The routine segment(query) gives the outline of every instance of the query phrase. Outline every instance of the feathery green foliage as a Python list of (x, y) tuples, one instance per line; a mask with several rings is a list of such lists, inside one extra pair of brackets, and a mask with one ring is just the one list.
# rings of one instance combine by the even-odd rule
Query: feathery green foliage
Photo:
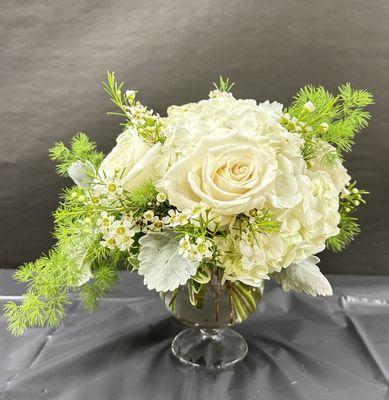
[[(302, 150), (304, 157), (307, 161), (316, 157), (322, 149), (322, 143), (326, 142), (335, 147), (336, 152), (329, 150), (324, 155), (324, 160), (327, 164), (331, 164), (337, 159), (341, 158), (344, 152), (349, 152), (354, 142), (355, 135), (360, 132), (362, 128), (366, 127), (370, 118), (370, 113), (364, 109), (374, 103), (373, 96), (368, 91), (364, 90), (354, 89), (348, 83), (339, 87), (339, 93), (335, 96), (322, 87), (306, 86), (299, 91), (292, 104), (287, 110), (289, 115), (296, 118), (303, 127), (301, 133), (305, 143)], [(309, 101), (314, 107), (313, 111), (307, 109), (306, 105)]]
[(339, 204), (340, 222), (338, 226), (340, 230), (339, 234), (326, 240), (326, 247), (335, 252), (339, 252), (343, 250), (357, 237), (361, 230), (356, 217), (351, 215), (356, 212), (359, 205), (367, 203), (362, 196), (369, 194), (367, 191), (356, 188), (356, 182), (354, 182), (347, 187), (349, 193), (346, 195), (341, 195)]
[[(64, 190), (59, 207), (54, 213), (55, 224), (54, 235), (57, 242), (51, 251), (34, 262), (26, 263), (17, 270), (14, 277), (19, 283), (27, 284), (28, 290), (21, 303), (8, 302), (5, 307), (5, 313), (9, 323), (9, 328), (14, 335), (20, 335), (30, 326), (44, 326), (57, 327), (71, 299), (72, 293), (79, 292), (87, 309), (91, 312), (101, 299), (105, 297), (115, 284), (118, 278), (118, 271), (123, 264), (127, 269), (136, 266), (129, 253), (118, 250), (111, 250), (100, 245), (101, 235), (91, 230), (90, 226), (95, 224), (101, 213), (105, 211), (114, 216), (127, 211), (140, 216), (153, 202), (154, 207), (166, 207), (162, 204), (156, 206), (156, 197), (158, 192), (151, 180), (131, 193), (127, 193), (122, 200), (108, 206), (93, 202), (93, 195), (88, 188), (73, 187)], [(55, 148), (55, 159), (60, 162), (59, 167), (66, 172), (68, 165), (77, 160), (76, 156), (86, 156), (86, 148), (91, 153), (96, 155), (94, 145), (89, 145), (84, 136), (77, 135), (70, 150), (58, 143)], [(85, 272), (84, 265), (90, 268), (92, 275), (88, 281), (82, 284)], [(135, 238), (135, 249), (138, 244), (138, 238)], [(101, 159), (98, 154), (95, 159)]]
[(54, 145), (49, 151), (50, 159), (57, 162), (58, 164), (56, 168), (57, 172), (60, 176), (69, 176), (67, 171), (70, 165), (79, 160), (83, 162), (88, 161), (92, 163), (97, 169), (104, 157), (103, 153), (96, 150), (96, 144), (88, 138), (88, 137), (85, 133), (79, 132), (72, 139), (69, 148), (61, 141), (54, 144)]
[(118, 270), (116, 265), (111, 263), (112, 264), (100, 264), (94, 269), (93, 274), (93, 279), (87, 282), (81, 286), (80, 293), (86, 307), (89, 312), (92, 312), (98, 304), (101, 299), (107, 296), (108, 292), (114, 287), (118, 280)]
[(223, 76), (219, 76), (219, 84), (213, 83), (214, 87), (221, 92), (227, 92), (227, 93), (231, 92), (232, 88), (235, 84), (235, 82), (230, 83), (230, 81), (228, 77), (225, 79), (224, 80)]
[(131, 192), (130, 200), (132, 209), (138, 213), (142, 213), (146, 211), (146, 210), (150, 208), (149, 203), (155, 202), (158, 192), (153, 182), (151, 181), (146, 181), (143, 185), (136, 189)]
[(358, 223), (358, 219), (342, 213), (341, 218), (339, 225), (340, 230), (339, 234), (326, 240), (326, 244), (327, 248), (335, 252), (339, 252), (345, 249), (356, 237), (360, 232), (360, 227)]
[(34, 262), (25, 264), (16, 271), (14, 277), (17, 281), (28, 285), (28, 291), (19, 305), (12, 301), (5, 304), (5, 314), (9, 322), (9, 329), (15, 335), (20, 335), (30, 326), (43, 326), (58, 327), (67, 306), (70, 302), (72, 293), (78, 291), (78, 287), (83, 278), (83, 266), (86, 262), (94, 275), (88, 282), (81, 286), (81, 295), (88, 310), (92, 310), (101, 298), (105, 296), (115, 283), (117, 279), (119, 265), (127, 260), (123, 252), (117, 251), (112, 252), (99, 245), (99, 237), (83, 230), (82, 223), (78, 220), (73, 221), (71, 219), (56, 227), (56, 235), (59, 240), (52, 250), (45, 256), (41, 257)]
[(63, 246), (57, 246), (46, 255), (32, 263), (28, 263), (21, 267), (15, 274), (14, 278), (20, 283), (28, 283), (28, 292), (24, 295), (22, 303), (18, 305), (14, 302), (8, 302), (5, 306), (5, 314), (9, 322), (9, 329), (15, 335), (19, 335), (23, 333), (27, 327), (34, 326), (45, 326), (56, 327), (58, 326), (67, 306), (70, 302), (69, 288), (73, 287), (77, 281), (78, 275), (75, 263), (70, 260), (67, 251), (67, 247)]

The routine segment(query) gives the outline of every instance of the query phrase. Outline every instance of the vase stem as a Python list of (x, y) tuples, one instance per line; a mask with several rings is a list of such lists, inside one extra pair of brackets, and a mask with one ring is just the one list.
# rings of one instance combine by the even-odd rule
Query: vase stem
[(220, 333), (220, 329), (207, 329), (201, 328), (200, 331), (205, 338), (216, 339)]
[(213, 370), (227, 368), (232, 366), (243, 359), (247, 353), (247, 344), (243, 337), (237, 332), (229, 328), (217, 329), (204, 329), (190, 328), (180, 332), (176, 337), (171, 344), (172, 353), (182, 362), (187, 365)]

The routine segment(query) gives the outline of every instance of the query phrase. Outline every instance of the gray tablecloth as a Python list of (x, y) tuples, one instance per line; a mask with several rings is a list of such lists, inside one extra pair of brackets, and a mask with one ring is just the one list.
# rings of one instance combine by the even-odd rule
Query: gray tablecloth
[[(124, 273), (118, 287), (94, 314), (89, 315), (76, 297), (59, 329), (31, 329), (23, 337), (12, 338), (7, 331), (4, 316), (0, 317), (0, 399), (54, 399), (79, 400), (207, 399), (217, 399), (347, 400), (389, 399), (389, 277), (331, 276), (335, 294), (330, 298), (311, 298), (307, 296), (284, 292), (273, 284), (268, 285), (261, 308), (254, 316), (236, 329), (246, 337), (250, 350), (244, 361), (233, 369), (215, 373), (196, 370), (181, 365), (173, 359), (169, 351), (170, 342), (182, 326), (168, 314), (158, 296), (144, 289), (138, 277)], [(0, 303), (19, 298), (22, 291), (10, 280), (10, 271), (0, 270)]]

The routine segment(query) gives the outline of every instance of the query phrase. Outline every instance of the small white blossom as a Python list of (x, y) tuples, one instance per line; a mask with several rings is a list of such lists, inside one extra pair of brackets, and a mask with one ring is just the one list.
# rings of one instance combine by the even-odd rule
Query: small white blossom
[(108, 216), (107, 213), (103, 212), (99, 221), (98, 222), (100, 225), (100, 231), (103, 235), (102, 241), (99, 243), (104, 247), (111, 249), (115, 249), (117, 248), (122, 251), (129, 250), (135, 240), (132, 239), (136, 232), (137, 228), (133, 219), (131, 215), (125, 214), (120, 219), (114, 220), (114, 216)]
[(212, 243), (210, 240), (203, 238), (197, 238), (196, 241), (196, 248), (197, 256), (196, 258), (200, 261), (204, 258), (210, 258), (212, 255), (211, 246), (212, 248)]
[(118, 180), (114, 179), (109, 179), (104, 182), (105, 186), (105, 190), (108, 198), (109, 199), (113, 200), (118, 198), (123, 193), (123, 189)]
[(186, 225), (189, 221), (189, 216), (184, 212), (182, 213), (180, 213), (177, 217), (177, 221), (178, 225), (182, 225), (180, 226)]
[(135, 233), (134, 231), (129, 231), (131, 232), (127, 232), (128, 234), (123, 236), (119, 242), (118, 243), (118, 247), (121, 251), (125, 251), (130, 249), (130, 248), (134, 242), (133, 237)]
[(151, 222), (151, 224), (149, 224), (147, 228), (151, 231), (154, 232), (160, 232), (162, 229), (164, 225), (162, 221), (158, 216), (154, 216)]
[(203, 238), (197, 238), (195, 242), (196, 243), (192, 243), (189, 235), (187, 234), (179, 241), (179, 248), (178, 252), (182, 257), (190, 260), (199, 262), (206, 258), (210, 258), (213, 254), (211, 249), (212, 247), (212, 243), (209, 239)]
[(160, 192), (160, 194), (159, 192), (156, 198), (157, 202), (162, 203), (166, 201), (167, 199), (167, 197), (165, 193)]
[(192, 248), (192, 245), (190, 241), (189, 235), (187, 234), (180, 240), (179, 245), (178, 253), (184, 258), (189, 258), (190, 252)]
[(100, 215), (100, 217), (97, 221), (97, 225), (101, 233), (107, 233), (108, 229), (110, 228), (112, 224), (115, 219), (114, 216), (110, 216), (107, 212), (103, 211)]
[(117, 244), (117, 242), (115, 238), (111, 236), (107, 236), (103, 238), (103, 239), (100, 243), (102, 246), (112, 250), (116, 248)]
[(172, 227), (175, 227), (180, 224), (178, 224), (178, 213), (175, 211), (171, 209), (168, 211), (168, 215), (164, 217), (163, 218), (162, 220), (165, 225)]
[(127, 229), (122, 222), (122, 221), (117, 220), (112, 223), (111, 231), (114, 236), (118, 237), (126, 235)]
[(143, 214), (143, 219), (144, 217), (145, 221), (149, 222), (153, 220), (154, 216), (154, 214), (153, 210), (148, 210)]

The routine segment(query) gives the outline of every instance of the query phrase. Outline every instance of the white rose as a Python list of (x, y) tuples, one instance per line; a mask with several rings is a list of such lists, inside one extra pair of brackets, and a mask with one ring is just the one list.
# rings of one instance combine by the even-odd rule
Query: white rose
[(161, 143), (153, 144), (146, 143), (142, 140), (134, 129), (129, 128), (118, 136), (116, 145), (103, 161), (99, 170), (99, 175), (112, 177), (117, 172), (121, 176), (123, 188), (130, 191), (141, 185), (145, 181), (149, 179), (154, 180), (159, 177), (155, 163), (157, 157), (160, 152)]
[(248, 211), (254, 208), (259, 208), (264, 204), (266, 189), (274, 182), (277, 172), (277, 165), (275, 149), (269, 146), (266, 139), (257, 136), (252, 132), (238, 132), (225, 130), (213, 135), (203, 137), (194, 152), (176, 162), (168, 171), (163, 179), (162, 184), (169, 198), (170, 203), (181, 210), (189, 208), (202, 201), (208, 204), (220, 215), (231, 216)]

